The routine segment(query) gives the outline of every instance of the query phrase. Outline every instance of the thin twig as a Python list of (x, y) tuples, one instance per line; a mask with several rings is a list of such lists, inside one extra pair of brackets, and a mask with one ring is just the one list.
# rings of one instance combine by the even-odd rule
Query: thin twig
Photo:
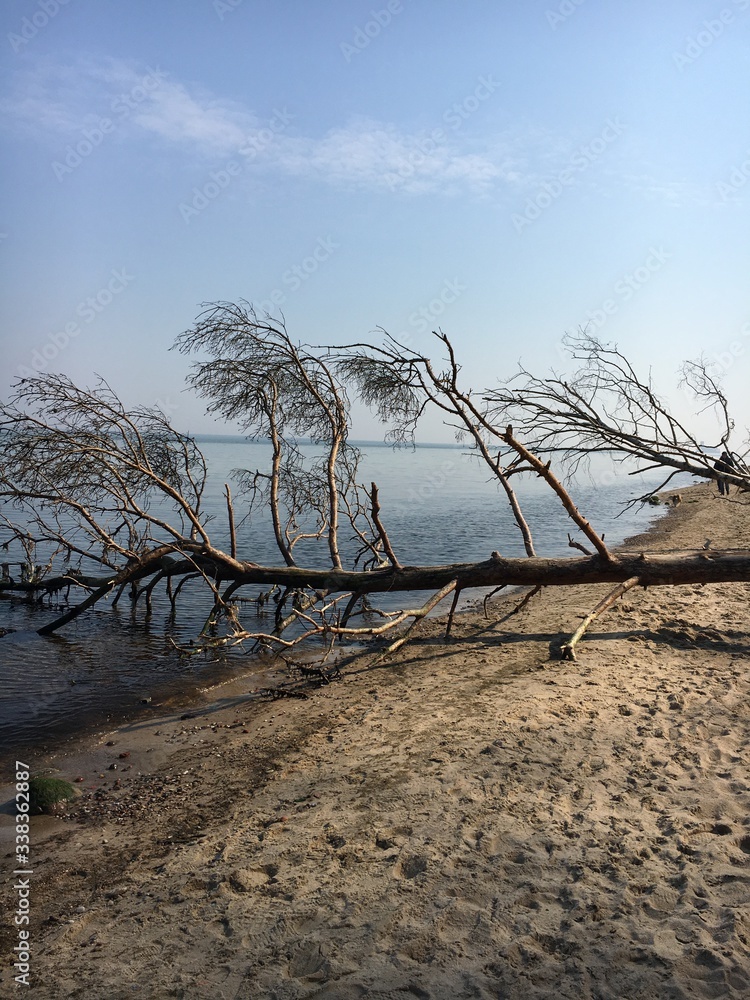
[(592, 551), (581, 543), (577, 541), (568, 533), (568, 546), (574, 548), (580, 551), (586, 555), (593, 555)]
[(224, 486), (227, 508), (230, 537), (230, 555), (234, 560), (237, 556), (237, 549), (235, 523), (234, 512), (231, 491), (229, 485), (225, 483)]

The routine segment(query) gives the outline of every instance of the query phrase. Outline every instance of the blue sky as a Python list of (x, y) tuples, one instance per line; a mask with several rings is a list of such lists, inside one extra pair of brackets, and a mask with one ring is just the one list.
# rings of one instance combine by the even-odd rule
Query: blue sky
[[(626, 350), (685, 415), (692, 403), (674, 388), (679, 361), (705, 354), (725, 378), (740, 424), (750, 424), (748, 254), (750, 0), (630, 0), (393, 1), (376, 3), (353, 0), (9, 0), (1, 9), (3, 206), (0, 212), (3, 320), (0, 341), (2, 397), (17, 374), (44, 367), (89, 384), (98, 372), (130, 403), (160, 404), (181, 430), (219, 431), (198, 400), (183, 391), (188, 361), (168, 349), (207, 301), (244, 299), (283, 313), (292, 336), (313, 343), (377, 340), (379, 326), (425, 351), (438, 324), (453, 340), (472, 388), (511, 374), (519, 360), (539, 372), (561, 363), (560, 338), (583, 325)], [(375, 421), (357, 410), (355, 437), (380, 437)], [(422, 431), (423, 440), (451, 440), (436, 419)]]

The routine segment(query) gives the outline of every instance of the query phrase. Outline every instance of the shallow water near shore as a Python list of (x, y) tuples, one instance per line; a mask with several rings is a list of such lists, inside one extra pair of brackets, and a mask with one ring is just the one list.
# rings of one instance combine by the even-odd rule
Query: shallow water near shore
[[(257, 672), (267, 669), (268, 660), (238, 649), (230, 655), (180, 657), (168, 638), (182, 644), (198, 633), (210, 608), (204, 592), (186, 587), (174, 618), (165, 599), (156, 598), (150, 616), (139, 606), (134, 612), (124, 599), (115, 610), (107, 600), (55, 636), (40, 637), (33, 630), (58, 613), (54, 606), (37, 606), (20, 599), (0, 600), (0, 629), (16, 630), (0, 640), (0, 763), (28, 748), (47, 748), (90, 727), (105, 725), (192, 697), (198, 689), (245, 675), (251, 688)], [(506, 556), (524, 555), (521, 539), (505, 497), (478, 462), (457, 448), (433, 445), (398, 451), (384, 445), (365, 443), (359, 481), (378, 483), (385, 524), (397, 553), (409, 564), (435, 564), (486, 559), (494, 548)], [(646, 529), (660, 513), (660, 508), (639, 505), (622, 513), (627, 499), (646, 490), (646, 480), (607, 473), (582, 479), (571, 490), (581, 510), (612, 545)], [(267, 447), (229, 436), (199, 441), (210, 466), (204, 509), (216, 519), (208, 526), (215, 543), (228, 546), (223, 483), (233, 483), (232, 469), (264, 467)], [(515, 485), (540, 555), (570, 554), (566, 536), (573, 526), (548, 487), (541, 480), (525, 478)], [(260, 562), (275, 561), (273, 539), (267, 522), (242, 523), (237, 534), (240, 555)], [(300, 563), (311, 565), (326, 559), (310, 546), (301, 553)], [(404, 597), (378, 598), (377, 605), (389, 609)], [(467, 601), (478, 593), (467, 591)]]

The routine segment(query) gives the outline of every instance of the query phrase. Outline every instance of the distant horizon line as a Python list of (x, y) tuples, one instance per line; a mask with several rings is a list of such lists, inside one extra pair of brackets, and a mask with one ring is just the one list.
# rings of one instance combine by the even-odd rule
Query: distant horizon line
[[(391, 448), (400, 446), (413, 447), (429, 447), (454, 449), (466, 447), (460, 443), (417, 441), (407, 443), (391, 442), (382, 439), (378, 440), (372, 439), (357, 439), (351, 438), (348, 443), (359, 446), (366, 445)], [(248, 435), (237, 434), (206, 432), (191, 433), (189, 430), (183, 433), (197, 442), (218, 442), (223, 441), (228, 443), (243, 442), (248, 442)], [(293, 439), (296, 444), (316, 444), (310, 437), (302, 437)], [(271, 438), (256, 438), (248, 443), (271, 443)]]

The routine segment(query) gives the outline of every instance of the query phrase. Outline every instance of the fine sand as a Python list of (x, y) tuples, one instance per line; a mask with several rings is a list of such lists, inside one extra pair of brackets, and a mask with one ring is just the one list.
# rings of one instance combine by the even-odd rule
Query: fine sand
[[(298, 1000), (521, 998), (705, 998), (750, 997), (750, 584), (634, 590), (592, 627), (574, 663), (550, 658), (550, 646), (571, 630), (608, 588), (550, 588), (508, 620), (509, 601), (458, 618), (448, 645), (439, 621), (431, 619), (387, 665), (373, 666), (371, 654), (348, 666), (343, 677), (301, 699), (265, 701), (220, 688), (212, 703), (91, 737), (49, 764), (70, 780), (83, 777), (73, 819), (40, 817), (32, 822), (32, 996), (118, 1000), (132, 996)], [(750, 507), (700, 486), (683, 492), (683, 503), (630, 545), (666, 549), (704, 546), (750, 548)], [(14, 930), (9, 917), (3, 927), (3, 986), (11, 995)], [(12, 875), (3, 879), (3, 914), (13, 914)], [(12, 866), (8, 836), (1, 852)]]

